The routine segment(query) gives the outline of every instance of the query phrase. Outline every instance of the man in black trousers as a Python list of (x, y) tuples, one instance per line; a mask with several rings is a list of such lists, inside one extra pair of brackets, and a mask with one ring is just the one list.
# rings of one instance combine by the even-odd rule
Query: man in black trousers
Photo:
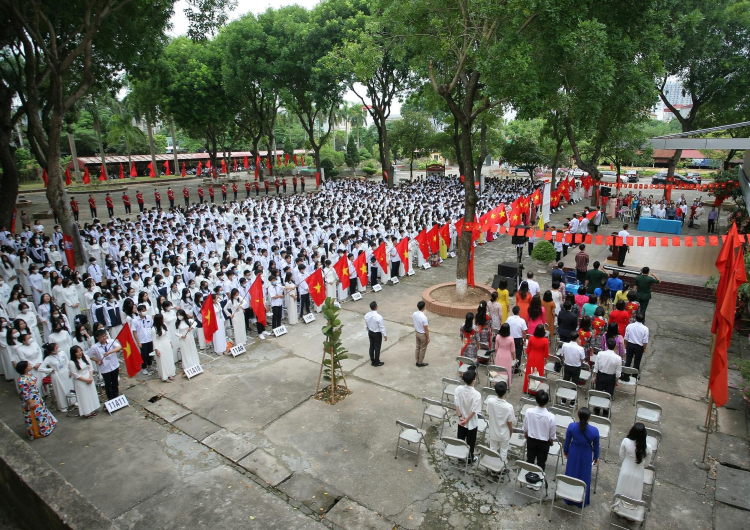
[(372, 366), (381, 366), (386, 364), (380, 360), (380, 353), (381, 345), (383, 340), (387, 341), (387, 337), (383, 317), (377, 311), (377, 303), (374, 301), (370, 303), (370, 311), (365, 316), (365, 322), (368, 330), (369, 344), (369, 354)]

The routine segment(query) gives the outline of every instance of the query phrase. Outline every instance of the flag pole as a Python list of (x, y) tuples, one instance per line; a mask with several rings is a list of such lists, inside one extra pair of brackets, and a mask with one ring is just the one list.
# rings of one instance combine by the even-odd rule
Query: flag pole
[(715, 352), (716, 334), (712, 333), (711, 337), (710, 348), (709, 355), (710, 353), (709, 376), (707, 386), (706, 398), (709, 398), (710, 390), (710, 380), (713, 364)]
[(707, 450), (708, 438), (710, 431), (710, 419), (713, 402), (712, 396), (709, 397), (708, 408), (706, 428), (706, 434), (704, 444), (702, 463), (705, 463), (706, 456)]

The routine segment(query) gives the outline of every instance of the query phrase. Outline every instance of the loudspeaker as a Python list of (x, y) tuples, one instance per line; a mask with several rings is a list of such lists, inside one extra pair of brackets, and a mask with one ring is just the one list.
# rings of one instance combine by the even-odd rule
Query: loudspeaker
[(492, 283), (492, 287), (495, 291), (498, 289), (500, 281), (503, 280), (507, 280), (508, 284), (507, 289), (511, 297), (515, 295), (517, 289), (516, 282), (516, 277), (509, 277), (502, 275), (495, 275)]
[(513, 277), (517, 276), (518, 272), (518, 264), (515, 262), (505, 262), (498, 265), (498, 270), (497, 274), (501, 276)]
[(600, 193), (601, 197), (609, 197), (611, 194), (611, 187), (601, 187), (600, 189)]

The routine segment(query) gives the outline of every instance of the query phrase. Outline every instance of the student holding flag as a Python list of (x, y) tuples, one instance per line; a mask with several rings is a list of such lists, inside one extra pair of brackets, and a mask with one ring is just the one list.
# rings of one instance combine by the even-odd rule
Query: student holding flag
[(269, 332), (264, 329), (267, 324), (265, 300), (264, 302), (263, 281), (259, 271), (248, 292), (250, 299), (250, 303), (252, 310), (255, 315), (257, 328), (259, 339), (264, 340), (270, 332)]

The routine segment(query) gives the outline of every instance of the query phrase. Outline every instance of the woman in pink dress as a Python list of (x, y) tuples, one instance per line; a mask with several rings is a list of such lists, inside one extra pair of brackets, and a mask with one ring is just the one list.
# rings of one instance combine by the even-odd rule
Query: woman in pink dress
[(508, 371), (508, 383), (510, 386), (513, 369), (513, 364), (516, 358), (515, 351), (515, 341), (510, 335), (510, 327), (507, 323), (501, 325), (498, 333), (495, 339), (495, 365), (505, 367)]

